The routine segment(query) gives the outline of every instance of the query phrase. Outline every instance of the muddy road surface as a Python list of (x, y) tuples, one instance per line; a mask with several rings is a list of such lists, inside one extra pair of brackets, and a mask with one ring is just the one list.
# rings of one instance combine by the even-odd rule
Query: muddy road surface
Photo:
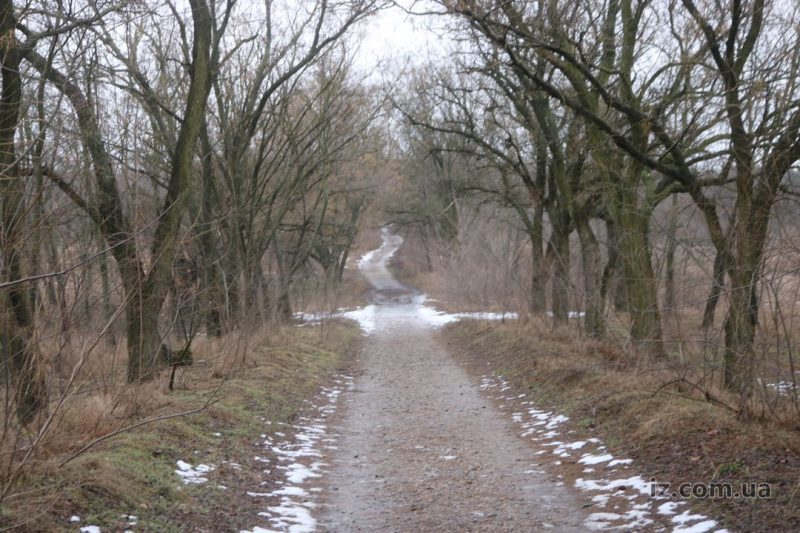
[(385, 265), (402, 242), (402, 238), (385, 233), (383, 247), (364, 256), (358, 266), (374, 288), (372, 304), (363, 318), (369, 322), (370, 331), (360, 358), (354, 389), (345, 394), (332, 429), (339, 435), (336, 449), (331, 451), (323, 499), (317, 510), (318, 530), (335, 532), (364, 531), (410, 532), (459, 531), (585, 531), (584, 516), (577, 501), (556, 478), (537, 468), (537, 458), (528, 444), (516, 434), (510, 421), (489, 402), (433, 335), (437, 324), (423, 303), (424, 296), (397, 282)]

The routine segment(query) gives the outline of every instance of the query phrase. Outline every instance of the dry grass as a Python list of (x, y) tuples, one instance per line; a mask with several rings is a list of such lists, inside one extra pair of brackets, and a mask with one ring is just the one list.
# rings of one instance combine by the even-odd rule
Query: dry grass
[[(404, 282), (429, 294), (437, 306), (449, 311), (515, 311), (526, 314), (530, 266), (524, 262), (530, 250), (519, 250), (525, 243), (517, 239), (505, 226), (465, 221), (458, 242), (448, 246), (430, 239), (426, 243), (417, 232), (409, 230), (404, 233), (406, 239), (390, 265), (396, 276)], [(698, 263), (714, 253), (701, 243), (682, 246), (678, 259), (677, 309), (662, 309), (663, 340), (669, 358), (661, 368), (642, 368), (640, 379), (657, 388), (672, 380), (682, 380), (665, 388), (665, 392), (688, 389), (738, 410), (741, 406), (741, 399), (728, 393), (721, 385), (723, 377), (724, 334), (721, 327), (728, 307), (724, 292), (717, 308), (715, 325), (707, 329), (702, 327), (703, 309), (711, 276)], [(782, 254), (772, 251), (766, 264), (755, 353), (757, 385), (753, 399), (745, 406), (755, 418), (775, 420), (791, 428), (800, 416), (800, 399), (796, 393), (779, 394), (770, 386), (777, 383), (796, 384), (800, 393), (800, 362), (794, 352), (800, 344), (800, 278), (797, 274), (777, 275), (789, 268), (785, 257), (795, 258), (796, 254), (788, 251)], [(633, 353), (630, 336), (630, 318), (628, 313), (615, 311), (609, 304), (607, 315), (607, 332), (602, 342), (596, 346), (603, 360), (611, 358), (635, 368), (639, 360)], [(571, 309), (583, 309), (579, 260), (573, 260), (572, 266)], [(574, 320), (570, 327), (556, 333), (572, 342), (583, 342), (580, 321)], [(552, 335), (550, 322), (529, 318), (526, 327), (536, 328), (540, 339)], [(654, 259), (658, 267), (659, 258), (657, 251)], [(434, 269), (429, 269), (428, 256)]]
[[(677, 483), (722, 480), (741, 482), (770, 482), (775, 490), (775, 498), (757, 502), (715, 501), (709, 513), (724, 518), (734, 529), (749, 531), (792, 530), (800, 526), (800, 508), (797, 504), (797, 485), (800, 474), (800, 420), (797, 416), (780, 419), (743, 420), (722, 404), (736, 405), (735, 398), (719, 388), (710, 387), (703, 389), (690, 386), (698, 378), (692, 361), (655, 364), (629, 358), (619, 347), (595, 341), (577, 339), (572, 329), (553, 330), (546, 321), (533, 320), (502, 323), (466, 322), (449, 326), (444, 333), (446, 340), (458, 347), (476, 374), (495, 370), (520, 390), (524, 390), (541, 405), (567, 414), (582, 427), (598, 432), (609, 445), (634, 458), (646, 474)], [(700, 508), (709, 503), (698, 502)]]
[[(264, 429), (259, 417), (288, 422), (303, 406), (305, 401), (328, 376), (345, 365), (347, 355), (353, 353), (360, 335), (354, 325), (328, 321), (325, 327), (285, 327), (259, 330), (249, 335), (235, 334), (219, 339), (197, 338), (193, 346), (195, 365), (181, 370), (176, 391), (167, 390), (168, 370), (151, 382), (133, 386), (123, 384), (122, 370), (112, 362), (123, 348), (101, 350), (86, 361), (73, 386), (63, 398), (55, 394), (50, 409), (52, 419), (49, 428), (24, 466), (21, 462), (28, 447), (35, 441), (35, 433), (7, 433), (2, 453), (6, 484), (12, 475), (20, 475), (4, 500), (0, 526), (18, 525), (25, 530), (60, 530), (66, 517), (75, 514), (109, 524), (127, 511), (140, 516), (145, 529), (157, 530), (182, 529), (177, 503), (199, 505), (178, 490), (179, 482), (173, 471), (175, 459), (191, 457), (194, 450), (207, 450), (209, 463), (219, 459), (219, 440), (210, 436), (215, 432), (226, 434), (226, 454), (232, 446), (250, 446)], [(202, 408), (211, 400), (211, 404), (198, 414), (152, 423), (114, 437), (71, 459), (78, 450), (99, 438), (145, 420)], [(168, 517), (173, 526), (165, 526)]]
[[(462, 350), (475, 373), (497, 372), (545, 406), (568, 414), (587, 430), (600, 431), (608, 444), (619, 446), (651, 475), (676, 482), (720, 480), (771, 482), (778, 496), (769, 502), (717, 501), (710, 515), (723, 517), (738, 531), (800, 530), (800, 406), (796, 393), (780, 394), (768, 385), (781, 381), (797, 384), (800, 371), (793, 350), (800, 345), (800, 277), (796, 271), (798, 252), (791, 243), (800, 241), (793, 228), (800, 227), (793, 218), (792, 224), (776, 225), (765, 259), (755, 357), (758, 386), (755, 394), (743, 407), (741, 398), (721, 386), (724, 342), (722, 327), (727, 305), (724, 291), (717, 309), (715, 326), (705, 330), (701, 325), (704, 304), (710, 287), (714, 254), (700, 223), (688, 223), (679, 230), (676, 263), (676, 309), (662, 309), (666, 360), (656, 362), (640, 359), (631, 347), (629, 314), (608, 309), (606, 336), (600, 341), (584, 338), (579, 320), (570, 321), (569, 326), (554, 329), (552, 320), (522, 315), (521, 320), (502, 323), (463, 323), (450, 326), (443, 335)], [(476, 226), (468, 219), (462, 220), (457, 243), (444, 247), (441, 243), (424, 243), (413, 231), (405, 232), (406, 242), (391, 265), (396, 275), (406, 283), (424, 290), (448, 312), (498, 309), (517, 311), (526, 310), (530, 276), (530, 248), (502, 224)], [(579, 244), (572, 241), (570, 308), (581, 311), (583, 298)], [(653, 265), (662, 283), (659, 301), (664, 303), (664, 232), (653, 226)], [(595, 227), (599, 240), (605, 239), (603, 227)]]

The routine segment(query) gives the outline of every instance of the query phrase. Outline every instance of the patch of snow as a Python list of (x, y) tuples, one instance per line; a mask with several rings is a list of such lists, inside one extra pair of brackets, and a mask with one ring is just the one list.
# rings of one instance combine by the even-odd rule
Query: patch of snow
[(430, 307), (423, 305), (424, 298), (423, 296), (416, 310), (416, 314), (417, 318), (429, 325), (435, 327), (440, 327), (458, 320), (454, 315), (445, 313)]
[[(317, 522), (311, 515), (310, 511), (306, 507), (296, 504), (287, 498), (282, 501), (280, 505), (269, 507), (270, 520), (276, 529), (288, 531), (292, 533), (311, 533), (315, 531)], [(262, 515), (266, 515), (266, 513), (258, 513)]]
[[(249, 531), (255, 533), (282, 531), (301, 533), (314, 531), (316, 524), (310, 510), (316, 507), (311, 495), (321, 492), (320, 488), (303, 486), (311, 479), (321, 478), (324, 467), (329, 465), (317, 459), (323, 457), (322, 449), (333, 448), (330, 444), (336, 442), (335, 436), (327, 433), (328, 419), (335, 412), (338, 399), (344, 390), (352, 390), (354, 386), (352, 377), (343, 375), (333, 379), (334, 386), (321, 389), (315, 416), (305, 416), (298, 419), (301, 423), (292, 425), (295, 434), (288, 438), (283, 432), (275, 432), (276, 436), (288, 439), (277, 443), (265, 438), (263, 446), (277, 455), (278, 462), (276, 469), (283, 472), (283, 478), (275, 481), (280, 487), (270, 492), (248, 492), (249, 496), (279, 499), (279, 504), (270, 506), (257, 514), (269, 520), (270, 530), (257, 526)], [(268, 459), (261, 458), (263, 462), (269, 462)]]
[(623, 514), (608, 512), (591, 513), (584, 524), (590, 529), (595, 530), (600, 530), (610, 528), (613, 522), (624, 522), (613, 527), (616, 529), (632, 529), (646, 526), (653, 523), (652, 519), (647, 518), (647, 514), (645, 511), (633, 509)]
[(766, 387), (775, 391), (779, 394), (784, 395), (788, 395), (795, 390), (796, 384), (791, 381), (778, 381), (780, 382), (768, 383), (767, 382)]
[(557, 415), (552, 417), (545, 427), (547, 429), (552, 429), (560, 424), (569, 420), (569, 418), (565, 416), (561, 415)]
[(80, 530), (81, 533), (101, 533), (101, 529), (98, 526), (92, 525), (89, 526), (81, 527)]
[(376, 327), (375, 310), (375, 305), (368, 305), (368, 306), (343, 313), (342, 316), (355, 321), (359, 324), (359, 326), (365, 334), (370, 334), (375, 331)]
[(267, 494), (269, 496), (277, 496), (275, 495), (284, 496), (293, 496), (304, 497), (309, 495), (304, 489), (294, 486), (290, 486), (279, 489)]
[(306, 479), (311, 478), (318, 478), (322, 476), (317, 472), (324, 463), (315, 462), (310, 466), (308, 467), (300, 463), (294, 463), (288, 466), (289, 473), (286, 476), (287, 481), (293, 484), (297, 484), (305, 482)]
[(580, 489), (588, 491), (597, 491), (612, 492), (624, 487), (632, 487), (642, 494), (649, 495), (651, 488), (651, 483), (646, 481), (640, 476), (635, 476), (625, 479), (609, 480), (588, 480), (581, 478), (576, 479), (575, 486)]
[(184, 484), (202, 484), (208, 482), (207, 474), (215, 469), (214, 465), (199, 464), (195, 467), (188, 463), (178, 459), (177, 463), (178, 469), (174, 472), (183, 479)]
[[(581, 311), (568, 311), (567, 315), (569, 319), (570, 318), (583, 318), (585, 315), (585, 313)], [(551, 311), (547, 311), (546, 315), (549, 317), (553, 317), (554, 315)]]
[(567, 456), (571, 455), (566, 450), (576, 450), (581, 448), (586, 445), (586, 441), (578, 441), (570, 443), (562, 444), (553, 450), (553, 453), (562, 456)]
[(706, 519), (705, 515), (694, 514), (696, 515), (691, 514), (688, 510), (680, 514), (672, 517), (672, 522), (678, 524), (685, 524), (693, 521)]
[(694, 524), (686, 526), (679, 526), (672, 529), (673, 533), (704, 533), (709, 531), (713, 529), (717, 526), (717, 522), (714, 520), (706, 520)]
[(68, 521), (71, 523), (76, 523), (80, 522), (80, 517), (76, 515), (72, 515), (69, 519)]
[(596, 455), (588, 454), (584, 454), (578, 461), (578, 463), (583, 464), (590, 465), (594, 465), (612, 460), (613, 456), (610, 454)]
[(609, 528), (612, 522), (622, 519), (622, 515), (614, 513), (602, 512), (604, 513), (591, 513), (584, 523), (589, 530), (600, 530)]
[(630, 464), (634, 461), (631, 459), (614, 459), (609, 462), (607, 466), (611, 467), (613, 466)]
[(378, 250), (374, 250), (366, 252), (360, 259), (359, 259), (357, 263), (359, 267), (363, 267), (366, 264), (370, 262), (375, 255), (377, 251)]
[(500, 320), (513, 320), (518, 318), (518, 314), (515, 312), (461, 312), (450, 315), (459, 320), (463, 319), (482, 320), (487, 320), (491, 321)]
[(677, 507), (683, 505), (683, 502), (667, 502), (660, 505), (657, 510), (658, 514), (665, 515), (671, 515), (675, 513)]

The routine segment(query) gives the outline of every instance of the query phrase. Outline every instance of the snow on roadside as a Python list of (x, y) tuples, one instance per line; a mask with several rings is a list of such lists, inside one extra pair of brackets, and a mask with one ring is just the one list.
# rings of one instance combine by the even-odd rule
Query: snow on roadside
[(375, 305), (368, 305), (368, 306), (349, 311), (343, 312), (341, 316), (347, 319), (353, 320), (358, 323), (363, 332), (368, 335), (372, 333), (376, 329), (375, 310)]
[(344, 318), (352, 320), (358, 323), (363, 333), (368, 335), (374, 332), (376, 327), (375, 312), (375, 305), (370, 305), (354, 309), (347, 309), (341, 308), (333, 312), (295, 312), (293, 317), (307, 324), (314, 324), (335, 318)]
[(499, 407), (512, 410), (512, 421), (522, 428), (521, 437), (529, 438), (540, 446), (549, 448), (534, 453), (543, 462), (530, 464), (537, 467), (546, 462), (556, 465), (561, 465), (561, 458), (574, 458), (576, 463), (585, 467), (583, 473), (592, 475), (575, 479), (575, 488), (592, 494), (592, 507), (603, 510), (591, 513), (584, 523), (589, 530), (624, 529), (633, 530), (662, 523), (668, 518), (673, 532), (680, 533), (726, 532), (717, 522), (703, 515), (691, 513), (678, 508), (687, 505), (684, 501), (669, 500), (665, 497), (651, 496), (651, 482), (644, 479), (632, 469), (633, 459), (615, 459), (599, 438), (570, 441), (568, 435), (575, 432), (561, 427), (569, 418), (553, 412), (536, 409), (532, 402), (524, 400), (525, 395), (508, 396), (509, 384), (502, 378), (495, 375), (486, 375), (481, 379), (480, 390), (503, 402)]
[(198, 464), (196, 467), (188, 463), (181, 460), (178, 460), (176, 464), (178, 468), (174, 472), (179, 476), (180, 476), (184, 484), (202, 484), (208, 482), (207, 474), (215, 469), (215, 465)]
[[(518, 314), (514, 312), (469, 312), (447, 313), (424, 304), (428, 301), (426, 294), (417, 294), (409, 305), (414, 307), (414, 317), (429, 326), (436, 328), (464, 319), (483, 320), (512, 320), (517, 318)], [(334, 318), (344, 318), (352, 320), (358, 323), (364, 334), (368, 335), (374, 333), (378, 325), (376, 316), (377, 306), (373, 304), (350, 310), (341, 308), (333, 312), (295, 312), (295, 318), (307, 323), (316, 323)]]
[(486, 320), (496, 320), (515, 319), (518, 317), (517, 313), (511, 312), (498, 313), (494, 312), (469, 312), (447, 313), (424, 304), (428, 299), (424, 293), (414, 298), (413, 306), (416, 305), (416, 316), (428, 325), (435, 327), (440, 327), (453, 322), (459, 321), (463, 319)]
[[(321, 478), (328, 464), (324, 462), (325, 450), (335, 449), (336, 435), (328, 435), (328, 420), (335, 412), (339, 396), (346, 390), (352, 390), (354, 384), (352, 376), (338, 376), (333, 381), (333, 387), (323, 388), (308, 416), (300, 417), (293, 427), (295, 434), (288, 437), (283, 433), (275, 432), (274, 436), (284, 436), (285, 440), (274, 442), (272, 438), (262, 435), (263, 441), (259, 444), (276, 456), (276, 465), (266, 464), (265, 472), (278, 471), (283, 473), (279, 488), (268, 492), (251, 491), (246, 493), (253, 498), (265, 498), (265, 509), (257, 514), (269, 522), (269, 528), (258, 526), (241, 533), (264, 533), (270, 531), (285, 531), (295, 533), (309, 533), (315, 531), (317, 523), (312, 513), (316, 506), (315, 497), (322, 490), (312, 485)], [(270, 463), (269, 459), (257, 457), (258, 462)]]

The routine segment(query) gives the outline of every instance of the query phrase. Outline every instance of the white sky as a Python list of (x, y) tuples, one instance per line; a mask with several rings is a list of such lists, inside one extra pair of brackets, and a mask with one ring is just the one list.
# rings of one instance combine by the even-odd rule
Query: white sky
[(356, 56), (356, 66), (372, 77), (381, 77), (397, 73), (407, 66), (420, 64), (428, 60), (442, 60), (447, 55), (447, 36), (440, 36), (443, 21), (437, 16), (417, 16), (408, 14), (398, 7), (391, 7), (362, 22), (359, 30), (363, 38)]

